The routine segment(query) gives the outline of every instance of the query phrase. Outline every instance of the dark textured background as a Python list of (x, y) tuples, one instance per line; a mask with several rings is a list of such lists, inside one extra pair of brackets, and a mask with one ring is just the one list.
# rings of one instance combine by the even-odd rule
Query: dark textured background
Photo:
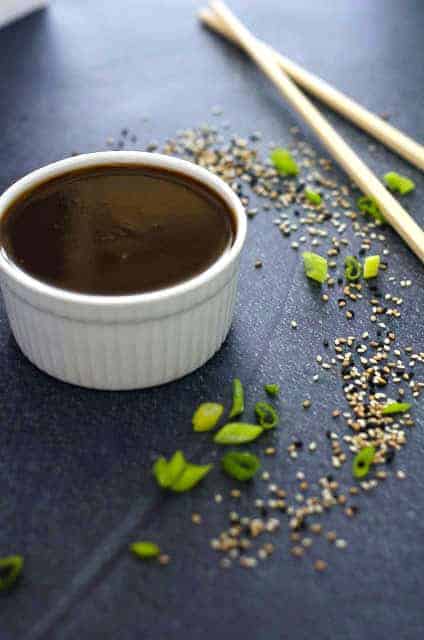
[[(231, 484), (217, 470), (202, 486), (186, 496), (161, 497), (150, 476), (150, 465), (158, 452), (170, 453), (179, 447), (198, 462), (216, 455), (207, 437), (194, 436), (189, 428), (193, 406), (202, 399), (221, 399), (228, 404), (230, 380), (237, 374), (245, 381), (250, 407), (266, 382), (278, 380), (282, 386), (282, 428), (268, 439), (284, 450), (294, 433), (319, 442), (315, 457), (305, 453), (296, 464), (282, 455), (268, 465), (283, 486), (293, 486), (295, 471), (301, 467), (312, 481), (330, 469), (326, 436), (331, 408), (342, 404), (341, 385), (335, 373), (313, 386), (311, 356), (321, 351), (322, 339), (347, 332), (349, 326), (331, 303), (324, 308), (305, 282), (299, 258), (270, 223), (270, 214), (261, 214), (252, 222), (242, 268), (239, 300), (233, 329), (223, 349), (200, 371), (165, 387), (145, 391), (117, 393), (92, 392), (61, 384), (39, 372), (22, 357), (11, 337), (3, 307), (0, 311), (0, 556), (18, 551), (26, 556), (25, 575), (18, 588), (0, 600), (0, 640), (124, 638), (195, 640), (199, 638), (289, 640), (417, 640), (424, 635), (424, 511), (423, 410), (414, 410), (417, 426), (395, 466), (407, 470), (406, 481), (390, 480), (374, 494), (360, 497), (361, 515), (352, 522), (338, 512), (330, 522), (350, 544), (344, 552), (331, 549), (325, 541), (317, 543), (307, 559), (299, 561), (290, 556), (286, 531), (279, 535), (276, 555), (254, 571), (221, 569), (208, 541), (224, 524), (228, 507), (213, 503), (214, 491), (227, 493)], [(48, 13), (37, 14), (0, 32), (0, 189), (34, 168), (70, 154), (101, 149), (126, 126), (139, 137), (135, 149), (174, 134), (177, 129), (214, 120), (210, 107), (221, 104), (234, 131), (244, 134), (260, 129), (265, 139), (285, 143), (297, 119), (243, 55), (199, 27), (195, 19), (196, 2), (188, 0), (57, 0)], [(263, 38), (377, 112), (389, 111), (395, 124), (419, 140), (424, 139), (424, 6), (420, 0), (329, 1), (299, 0), (233, 1), (232, 6)], [(392, 275), (414, 279), (414, 289), (404, 290), (404, 317), (399, 329), (402, 342), (423, 350), (423, 268), (394, 235), (388, 232)], [(414, 216), (424, 224), (423, 176), (382, 148), (368, 149), (370, 140), (331, 113), (330, 119), (379, 174), (394, 168), (415, 178), (418, 189), (406, 201)], [(156, 539), (174, 560), (167, 568), (137, 563), (127, 552), (127, 542), (139, 538)], [(310, 565), (317, 556), (329, 560), (329, 571), (317, 576)], [(189, 521), (193, 510), (203, 513), (205, 525), (196, 528)], [(301, 401), (307, 394), (314, 399), (310, 412), (302, 412)], [(264, 268), (257, 272), (252, 265), (257, 256), (264, 259)], [(287, 327), (293, 317), (300, 322), (296, 334)], [(348, 479), (348, 466), (338, 475)]]

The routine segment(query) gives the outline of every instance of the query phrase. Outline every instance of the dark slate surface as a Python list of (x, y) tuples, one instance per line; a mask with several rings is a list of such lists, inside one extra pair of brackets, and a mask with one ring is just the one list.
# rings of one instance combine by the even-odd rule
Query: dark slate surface
[[(323, 307), (304, 279), (298, 257), (262, 213), (251, 225), (241, 276), (239, 301), (233, 328), (224, 348), (200, 371), (165, 387), (140, 392), (114, 393), (93, 392), (61, 384), (39, 372), (23, 358), (10, 335), (3, 307), (0, 312), (0, 481), (0, 554), (20, 552), (26, 556), (25, 576), (16, 591), (0, 599), (0, 634), (1, 640), (155, 638), (185, 639), (212, 638), (351, 640), (394, 638), (417, 640), (423, 637), (424, 492), (422, 408), (415, 410), (418, 425), (396, 464), (408, 472), (404, 483), (391, 479), (374, 494), (360, 497), (361, 514), (353, 523), (338, 512), (329, 521), (350, 544), (344, 553), (330, 550), (324, 541), (317, 543), (308, 560), (300, 562), (290, 556), (287, 534), (282, 531), (274, 559), (253, 571), (221, 569), (207, 541), (223, 527), (228, 509), (213, 502), (214, 491), (228, 492), (230, 483), (217, 472), (191, 495), (161, 497), (148, 473), (157, 452), (170, 453), (179, 447), (196, 460), (208, 460), (217, 455), (207, 438), (190, 433), (192, 407), (202, 398), (217, 398), (229, 403), (229, 383), (236, 373), (245, 381), (250, 406), (265, 382), (278, 379), (284, 389), (282, 409), (284, 428), (266, 438), (284, 451), (293, 433), (318, 440), (316, 456), (303, 455), (296, 464), (280, 457), (269, 465), (284, 486), (293, 486), (295, 470), (302, 468), (312, 481), (329, 469), (329, 449), (325, 436), (331, 409), (342, 402), (340, 382), (334, 373), (312, 386), (310, 356), (321, 351), (322, 338), (347, 332), (349, 326), (331, 304)], [(221, 104), (234, 131), (244, 134), (259, 128), (267, 140), (286, 141), (296, 118), (267, 83), (241, 54), (198, 27), (193, 16), (198, 3), (187, 0), (57, 0), (48, 14), (37, 14), (0, 32), (0, 189), (33, 168), (76, 152), (104, 149), (106, 139), (127, 126), (139, 136), (138, 149), (153, 139), (163, 140), (180, 128), (212, 120), (211, 106)], [(388, 111), (398, 126), (422, 141), (424, 132), (423, 6), (420, 0), (331, 1), (295, 0), (256, 2), (234, 0), (233, 5), (261, 36), (377, 112)], [(423, 268), (389, 231), (391, 273), (415, 280), (415, 289), (406, 290), (400, 342), (423, 349)], [(407, 199), (412, 213), (424, 224), (423, 177), (378, 145), (375, 151), (368, 149), (369, 139), (332, 114), (328, 117), (378, 173), (393, 169), (410, 174), (417, 182), (417, 193)], [(127, 542), (139, 537), (156, 539), (174, 558), (167, 568), (137, 564), (127, 553)], [(324, 576), (313, 573), (310, 561), (321, 556), (327, 559), (331, 568)], [(189, 521), (193, 510), (202, 512), (206, 524), (196, 528)], [(302, 413), (300, 402), (306, 395), (314, 399), (311, 411)], [(261, 272), (251, 266), (258, 256), (265, 260)], [(294, 316), (300, 323), (295, 334), (287, 327)], [(338, 475), (349, 478), (348, 467)]]

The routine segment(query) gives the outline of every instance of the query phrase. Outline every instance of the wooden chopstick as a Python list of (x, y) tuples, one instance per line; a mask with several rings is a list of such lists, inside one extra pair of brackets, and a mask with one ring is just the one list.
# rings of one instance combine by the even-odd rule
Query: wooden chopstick
[[(281, 54), (263, 42), (260, 42), (274, 57), (280, 67), (284, 71), (299, 85), (315, 96), (320, 100), (364, 130), (395, 152), (422, 170), (424, 170), (424, 146), (420, 144), (378, 116), (368, 110), (323, 80)], [(208, 27), (234, 42), (238, 43), (234, 36), (225, 24), (213, 10), (206, 8), (199, 11), (199, 17)]]
[(210, 5), (225, 27), (231, 34), (233, 39), (241, 46), (273, 82), (292, 107), (297, 111), (311, 127), (330, 153), (363, 192), (376, 200), (384, 216), (423, 263), (424, 261), (424, 232), (383, 185), (377, 177), (355, 153), (309, 100), (282, 70), (276, 62), (273, 54), (246, 29), (243, 25), (231, 12), (222, 1), (214, 0)]

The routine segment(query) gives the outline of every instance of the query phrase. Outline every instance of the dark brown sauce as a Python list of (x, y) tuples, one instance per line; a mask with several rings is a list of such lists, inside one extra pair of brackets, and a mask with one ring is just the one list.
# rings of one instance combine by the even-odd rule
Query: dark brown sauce
[(0, 228), (1, 247), (10, 260), (33, 277), (59, 288), (87, 294), (119, 295), (149, 292), (169, 287), (190, 279), (209, 268), (230, 247), (234, 233), (234, 217), (224, 201), (206, 186), (182, 174), (156, 168), (119, 165), (101, 166), (72, 172), (46, 182), (30, 191), (13, 203), (3, 217)]

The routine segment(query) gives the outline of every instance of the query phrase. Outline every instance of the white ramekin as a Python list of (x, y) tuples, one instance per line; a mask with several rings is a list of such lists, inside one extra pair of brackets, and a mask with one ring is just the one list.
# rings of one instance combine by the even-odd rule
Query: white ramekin
[(246, 235), (246, 217), (242, 204), (229, 186), (210, 172), (192, 163), (164, 155), (140, 152), (110, 151), (77, 156), (54, 163), (31, 173), (10, 187), (0, 198), (0, 218), (10, 206), (22, 194), (51, 178), (82, 168), (107, 164), (124, 164), (157, 166), (183, 173), (207, 185), (220, 195), (230, 207), (236, 222), (235, 240), (231, 248), (203, 273), (181, 284), (152, 293), (120, 296), (97, 296), (74, 293), (48, 285), (28, 275), (0, 253), (0, 283), (12, 332), (23, 353), (40, 369), (61, 380), (86, 387), (113, 390), (143, 388), (172, 381), (200, 367), (220, 348), (230, 328), (235, 300), (240, 254)]

